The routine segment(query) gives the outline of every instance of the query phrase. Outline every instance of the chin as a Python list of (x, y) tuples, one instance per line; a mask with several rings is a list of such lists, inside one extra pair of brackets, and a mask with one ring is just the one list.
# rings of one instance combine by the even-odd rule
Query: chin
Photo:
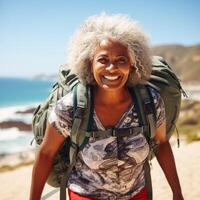
[(126, 87), (126, 81), (128, 81), (122, 78), (120, 80), (114, 81), (109, 81), (102, 78), (103, 79), (96, 79), (96, 86), (103, 89), (103, 90), (110, 91), (116, 91)]
[(103, 84), (105, 85), (99, 86), (105, 90), (110, 91), (115, 91), (120, 89), (124, 87), (124, 85), (122, 86), (113, 86), (107, 85)]

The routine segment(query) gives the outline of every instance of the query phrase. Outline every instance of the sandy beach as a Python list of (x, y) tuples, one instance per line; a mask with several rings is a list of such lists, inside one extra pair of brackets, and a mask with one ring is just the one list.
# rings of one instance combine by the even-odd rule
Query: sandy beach
[[(193, 143), (186, 145), (182, 145), (178, 148), (177, 149), (177, 145), (173, 145), (173, 150), (176, 161), (176, 164), (183, 192), (184, 198), (186, 200), (198, 200), (200, 197), (200, 188), (198, 187), (200, 184), (200, 152), (199, 150), (200, 146), (200, 142), (193, 142)], [(155, 158), (152, 163), (153, 164), (152, 169), (152, 178), (154, 193), (154, 200), (170, 200), (172, 199), (172, 195), (169, 187), (162, 171), (159, 165), (156, 160)]]
[[(183, 141), (180, 148), (177, 148), (176, 144), (173, 145), (173, 150), (176, 160), (178, 172), (180, 180), (182, 187), (185, 200), (198, 200), (200, 196), (200, 191), (199, 187), (200, 181), (200, 152), (199, 150), (200, 146), (200, 142), (194, 142), (190, 144), (183, 144)], [(0, 179), (1, 183), (0, 192), (1, 200), (23, 200), (28, 199), (29, 190), (30, 186), (32, 165), (20, 167), (15, 170), (0, 173)], [(157, 162), (155, 158), (152, 162), (152, 176), (154, 192), (154, 200), (168, 200), (172, 199), (172, 195), (169, 187), (165, 179), (162, 171)], [(59, 200), (59, 193), (58, 193), (47, 199), (51, 200)], [(43, 194), (45, 194), (53, 189), (50, 186), (46, 185)]]

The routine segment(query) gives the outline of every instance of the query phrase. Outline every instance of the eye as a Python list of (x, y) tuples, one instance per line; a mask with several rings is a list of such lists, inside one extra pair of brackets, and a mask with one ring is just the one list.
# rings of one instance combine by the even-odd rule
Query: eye
[(100, 62), (101, 64), (105, 64), (109, 62), (110, 61), (106, 58), (100, 58), (96, 60), (98, 61), (96, 62)]
[(128, 62), (127, 58), (123, 57), (121, 58), (119, 58), (116, 60), (117, 64), (122, 65), (127, 63)]

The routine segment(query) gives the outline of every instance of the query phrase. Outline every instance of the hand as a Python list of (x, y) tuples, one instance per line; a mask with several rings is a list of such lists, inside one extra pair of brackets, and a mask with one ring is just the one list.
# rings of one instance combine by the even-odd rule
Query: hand
[(173, 200), (184, 200), (183, 196), (180, 192), (180, 194), (173, 194)]

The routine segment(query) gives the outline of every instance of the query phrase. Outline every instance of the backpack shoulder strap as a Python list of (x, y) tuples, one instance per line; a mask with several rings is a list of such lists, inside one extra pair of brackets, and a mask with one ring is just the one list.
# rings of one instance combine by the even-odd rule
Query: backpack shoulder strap
[(74, 99), (74, 108), (75, 106), (74, 114), (74, 118), (72, 126), (71, 135), (71, 139), (72, 143), (75, 143), (79, 148), (82, 143), (85, 137), (85, 136), (87, 129), (87, 125), (89, 121), (90, 105), (90, 91), (87, 86), (81, 84), (77, 84), (73, 91)]
[[(137, 102), (139, 109), (138, 107), (138, 112), (139, 112), (141, 117), (140, 117), (143, 122), (142, 123), (146, 126), (143, 126), (148, 128), (144, 129), (144, 134), (151, 148), (151, 143), (155, 135), (156, 123), (156, 115), (154, 103), (151, 95), (149, 90), (147, 86), (143, 85), (139, 85), (135, 87), (134, 86), (134, 90), (136, 98), (138, 103)], [(146, 162), (144, 164), (144, 168), (145, 182), (147, 189), (147, 196), (148, 200), (152, 200), (153, 199), (152, 194), (152, 184), (150, 170), (150, 165), (147, 159)], [(150, 152), (149, 157), (151, 159), (152, 154)]]
[(74, 101), (74, 106), (76, 106), (74, 114), (74, 116), (71, 133), (70, 137), (71, 139), (71, 143), (69, 155), (70, 155), (70, 163), (67, 171), (63, 177), (61, 182), (60, 191), (60, 200), (66, 200), (66, 187), (67, 181), (72, 170), (76, 162), (77, 155), (79, 150), (83, 148), (88, 141), (88, 137), (86, 137), (86, 133), (89, 120), (90, 106), (90, 93), (86, 86), (85, 86), (81, 84), (77, 84), (73, 89)]
[(134, 89), (135, 95), (137, 100), (138, 108), (139, 113), (143, 124), (145, 128), (144, 131), (145, 136), (148, 142), (152, 139), (153, 139), (155, 135), (156, 123), (156, 115), (154, 103), (151, 95), (147, 86), (143, 85), (137, 85)]

